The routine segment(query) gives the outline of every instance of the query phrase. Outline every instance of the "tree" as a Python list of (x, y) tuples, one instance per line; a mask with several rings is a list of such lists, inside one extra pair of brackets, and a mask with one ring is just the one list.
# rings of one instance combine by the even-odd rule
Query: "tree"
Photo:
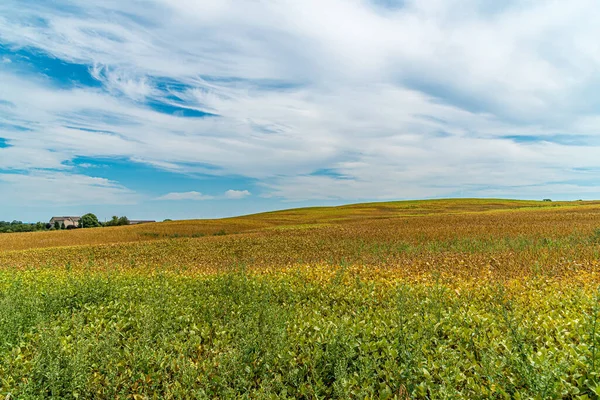
[(87, 228), (100, 227), (101, 225), (98, 220), (97, 216), (91, 213), (88, 213), (81, 217), (81, 219), (79, 225), (83, 227), (83, 228)]
[(120, 217), (114, 216), (113, 216), (111, 220), (107, 222), (103, 225), (107, 227), (129, 225), (129, 219), (125, 216)]
[(117, 226), (119, 221), (119, 220), (118, 216), (112, 216), (111, 220), (105, 223), (105, 226)]
[(54, 225), (54, 229), (59, 230), (60, 228), (60, 223), (57, 221), (55, 221)]
[[(31, 232), (40, 230), (44, 230), (46, 223), (39, 222), (35, 223), (24, 223), (20, 221), (14, 221), (10, 222), (4, 221), (0, 221), (0, 233), (6, 233), (19, 232), (17, 233), (26, 232)], [(48, 229), (52, 227), (52, 224), (47, 224), (49, 227)]]
[(61, 222), (60, 227), (61, 230), (64, 230), (65, 229), (65, 225), (64, 222)]

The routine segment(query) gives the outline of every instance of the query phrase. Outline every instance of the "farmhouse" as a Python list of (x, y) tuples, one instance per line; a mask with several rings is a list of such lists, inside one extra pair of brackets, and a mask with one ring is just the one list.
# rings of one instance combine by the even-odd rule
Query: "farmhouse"
[(60, 225), (64, 225), (65, 228), (69, 227), (67, 226), (72, 226), (79, 227), (81, 217), (70, 217), (66, 216), (68, 217), (54, 217), (50, 220), (50, 224), (54, 226), (57, 221)]

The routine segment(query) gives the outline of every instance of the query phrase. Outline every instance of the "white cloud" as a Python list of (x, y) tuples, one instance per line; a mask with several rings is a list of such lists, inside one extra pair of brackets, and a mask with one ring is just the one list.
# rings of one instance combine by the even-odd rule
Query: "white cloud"
[[(590, 181), (599, 179), (600, 105), (598, 70), (600, 66), (599, 26), (600, 8), (593, 0), (575, 0), (569, 3), (538, 1), (518, 2), (413, 0), (391, 9), (367, 0), (320, 0), (264, 2), (191, 0), (115, 1), (58, 1), (75, 7), (53, 7), (49, 2), (31, 10), (15, 0), (6, 0), (0, 3), (0, 41), (14, 46), (35, 48), (65, 61), (86, 64), (103, 88), (58, 89), (47, 80), (21, 74), (0, 65), (0, 100), (12, 105), (0, 108), (1, 137), (10, 139), (12, 147), (0, 150), (0, 168), (32, 171), (41, 168), (64, 169), (64, 162), (77, 157), (121, 157), (174, 172), (245, 176), (260, 180), (267, 195), (292, 199), (353, 199), (449, 196), (460, 191), (512, 193), (519, 188), (558, 190), (568, 181), (574, 193), (588, 193)], [(184, 118), (152, 110), (146, 102), (219, 115), (211, 118)], [(514, 140), (519, 135), (551, 139), (557, 135), (584, 135), (584, 145)], [(216, 197), (231, 198), (248, 196), (243, 190)], [(191, 191), (192, 199), (206, 199), (206, 195)], [(34, 23), (41, 14), (47, 23)], [(3, 128), (14, 125), (28, 130)]]
[(224, 195), (225, 198), (230, 199), (242, 199), (246, 197), (251, 196), (251, 193), (247, 190), (227, 190)]
[(220, 196), (206, 195), (202, 193), (196, 191), (184, 192), (173, 192), (156, 198), (156, 200), (169, 200), (173, 201), (188, 200), (201, 201), (205, 200), (226, 199), (241, 199), (249, 196), (252, 194), (247, 190), (227, 190), (224, 194)]
[(147, 76), (138, 76), (135, 72), (127, 70), (118, 70), (120, 69), (111, 70), (110, 67), (104, 66), (94, 65), (91, 71), (92, 76), (96, 79), (103, 82), (106, 89), (111, 92), (117, 94), (121, 94), (135, 101), (142, 101), (154, 94), (155, 92), (148, 80)]
[(117, 183), (106, 179), (61, 172), (34, 171), (26, 174), (18, 174), (0, 173), (0, 193), (10, 193), (10, 195), (0, 197), (0, 205), (6, 206), (25, 205), (75, 205), (79, 204), (98, 205), (135, 204), (141, 200), (141, 196)]
[[(61, 164), (64, 158), (59, 154), (54, 153), (42, 148), (18, 146), (19, 141), (11, 140), (11, 147), (4, 148), (0, 148), (0, 170), (25, 170), (41, 168), (62, 169), (66, 168)], [(12, 142), (16, 143), (13, 147)]]
[(204, 200), (211, 200), (215, 198), (209, 195), (205, 195), (199, 192), (193, 191), (188, 192), (172, 192), (157, 198), (156, 200), (168, 200), (172, 201), (191, 200), (199, 201)]

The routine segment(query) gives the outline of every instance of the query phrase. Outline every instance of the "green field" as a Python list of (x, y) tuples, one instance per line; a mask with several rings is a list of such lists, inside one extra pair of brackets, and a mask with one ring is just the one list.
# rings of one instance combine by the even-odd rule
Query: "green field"
[(0, 235), (0, 395), (9, 398), (125, 398), (272, 399), (278, 398), (434, 399), (453, 398), (484, 399), (591, 399), (600, 397), (600, 204), (592, 202), (555, 203), (496, 200), (445, 200), (441, 201), (381, 203), (284, 211), (222, 220), (172, 222), (131, 227)]

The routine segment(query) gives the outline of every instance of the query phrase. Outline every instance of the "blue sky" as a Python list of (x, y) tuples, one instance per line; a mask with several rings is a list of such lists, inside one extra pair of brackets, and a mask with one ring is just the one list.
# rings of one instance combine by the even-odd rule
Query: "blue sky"
[(574, 199), (600, 199), (600, 45), (600, 6), (592, 0), (507, 2), (476, 0), (306, 0), (302, 1), (104, 0), (3, 0), (0, 6), (0, 219), (47, 220), (53, 215), (95, 212), (102, 219), (117, 214), (136, 218), (210, 218), (292, 207), (365, 201), (450, 197), (490, 197)]

